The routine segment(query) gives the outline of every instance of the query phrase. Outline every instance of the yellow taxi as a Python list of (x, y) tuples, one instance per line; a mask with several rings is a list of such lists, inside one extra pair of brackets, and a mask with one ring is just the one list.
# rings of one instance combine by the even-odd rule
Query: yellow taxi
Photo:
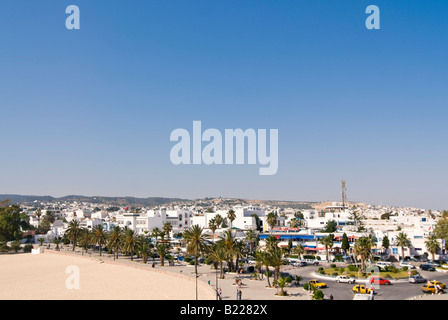
[(446, 285), (445, 284), (440, 282), (436, 280), (431, 280), (433, 281), (428, 281), (428, 283), (426, 284), (430, 285), (434, 285), (434, 286), (438, 285), (443, 289), (445, 289)]
[(429, 284), (425, 284), (425, 285), (421, 287), (421, 290), (425, 293), (435, 293), (436, 291), (436, 287), (433, 285)]
[(353, 290), (354, 293), (359, 293), (370, 294), (371, 290), (371, 289), (366, 287), (363, 285), (355, 285), (352, 290)]
[(308, 283), (313, 286), (317, 288), (323, 288), (327, 287), (326, 283), (322, 282), (320, 282), (320, 281), (316, 279), (313, 279), (308, 282)]

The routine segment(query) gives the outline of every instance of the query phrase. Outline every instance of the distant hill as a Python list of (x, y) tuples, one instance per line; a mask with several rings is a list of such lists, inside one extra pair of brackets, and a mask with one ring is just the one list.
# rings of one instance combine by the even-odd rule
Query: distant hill
[(70, 195), (58, 198), (50, 196), (19, 195), (2, 194), (0, 197), (0, 202), (4, 200), (9, 199), (13, 203), (20, 204), (31, 203), (35, 201), (40, 202), (51, 202), (70, 201), (86, 202), (111, 205), (124, 206), (153, 206), (162, 205), (175, 202), (187, 202), (191, 200), (175, 198), (151, 197), (146, 198), (126, 197), (114, 197), (92, 196)]

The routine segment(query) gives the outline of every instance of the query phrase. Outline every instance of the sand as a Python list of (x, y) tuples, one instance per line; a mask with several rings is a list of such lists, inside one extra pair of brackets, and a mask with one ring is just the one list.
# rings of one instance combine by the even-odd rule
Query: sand
[[(111, 262), (100, 262), (96, 259), (67, 255), (47, 251), (42, 254), (0, 254), (0, 299), (7, 300), (93, 300), (194, 300), (196, 296), (196, 285), (193, 279), (180, 275), (157, 271), (146, 268), (133, 267)], [(214, 292), (200, 281), (198, 287), (198, 299), (203, 300), (215, 300)], [(79, 290), (75, 287), (79, 283)], [(79, 270), (79, 277), (76, 276)]]

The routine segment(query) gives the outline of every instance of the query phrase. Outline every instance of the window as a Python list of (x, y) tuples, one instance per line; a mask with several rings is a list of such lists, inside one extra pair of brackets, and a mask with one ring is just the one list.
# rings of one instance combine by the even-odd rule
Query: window
[(393, 254), (396, 255), (398, 254), (398, 248), (393, 248)]

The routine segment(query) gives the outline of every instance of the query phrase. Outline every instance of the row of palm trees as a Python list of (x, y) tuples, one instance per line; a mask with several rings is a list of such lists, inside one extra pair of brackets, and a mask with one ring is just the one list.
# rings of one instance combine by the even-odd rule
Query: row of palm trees
[[(360, 258), (361, 262), (361, 270), (364, 271), (366, 266), (367, 261), (372, 258), (373, 254), (372, 250), (375, 245), (375, 240), (373, 236), (369, 235), (358, 238), (353, 247), (353, 253)], [(437, 237), (435, 233), (431, 233), (427, 238), (425, 245), (431, 255), (433, 260), (435, 259), (435, 254), (441, 250), (441, 246)], [(395, 240), (395, 246), (401, 247), (401, 257), (404, 258), (405, 256), (405, 248), (410, 248), (412, 245), (411, 241), (406, 233), (400, 232), (397, 236)], [(325, 246), (327, 261), (329, 261), (329, 249), (333, 247), (334, 241), (333, 233), (326, 236), (320, 239), (320, 243)]]
[[(117, 226), (108, 232), (101, 224), (91, 229), (86, 228), (82, 228), (77, 220), (72, 220), (69, 224), (65, 236), (73, 244), (72, 249), (74, 252), (77, 246), (88, 253), (89, 248), (98, 247), (99, 255), (102, 255), (103, 249), (107, 248), (108, 252), (114, 255), (114, 258), (118, 259), (120, 253), (130, 257), (133, 262), (134, 254), (142, 258), (143, 263), (147, 263), (149, 257), (159, 254), (161, 259), (161, 265), (164, 266), (165, 256), (170, 251), (169, 233), (172, 229), (172, 225), (168, 223), (163, 226), (162, 231), (158, 228), (153, 229), (151, 235), (155, 240), (154, 245), (148, 235), (138, 235), (134, 230), (124, 227), (123, 229)], [(57, 240), (57, 249), (59, 244), (59, 240)], [(160, 236), (161, 240), (157, 240)]]

